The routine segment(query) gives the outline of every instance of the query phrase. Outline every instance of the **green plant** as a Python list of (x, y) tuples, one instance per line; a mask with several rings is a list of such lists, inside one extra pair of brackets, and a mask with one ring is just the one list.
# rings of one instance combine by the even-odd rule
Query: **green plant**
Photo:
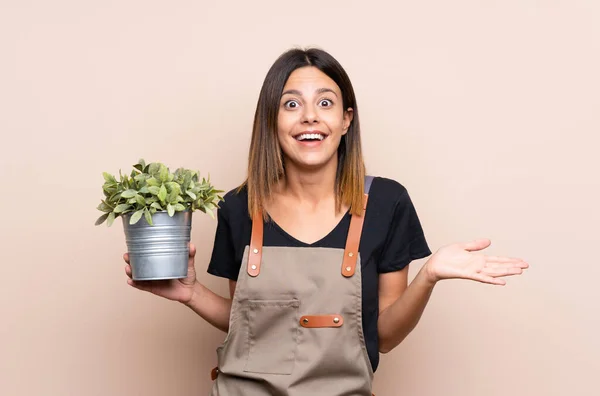
[(188, 210), (192, 211), (199, 210), (214, 218), (213, 210), (219, 207), (219, 202), (224, 198), (219, 194), (225, 191), (215, 189), (210, 182), (210, 177), (199, 179), (199, 172), (183, 168), (177, 168), (172, 174), (168, 167), (159, 162), (147, 163), (141, 158), (138, 163), (134, 165), (130, 175), (123, 175), (119, 169), (119, 181), (115, 176), (103, 171), (104, 183), (102, 187), (105, 197), (97, 207), (104, 214), (97, 219), (95, 224), (99, 225), (106, 222), (109, 228), (117, 217), (131, 213), (129, 224), (135, 224), (144, 216), (149, 225), (153, 225), (152, 215), (158, 211), (166, 211), (171, 218), (176, 212)]

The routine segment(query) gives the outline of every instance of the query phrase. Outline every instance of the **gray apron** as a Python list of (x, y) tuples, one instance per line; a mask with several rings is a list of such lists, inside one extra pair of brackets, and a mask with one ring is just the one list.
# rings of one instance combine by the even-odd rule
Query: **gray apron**
[[(228, 333), (223, 343), (217, 350), (218, 366), (214, 369), (211, 396), (371, 396), (373, 372), (366, 348), (362, 325), (362, 309), (361, 262), (358, 250), (364, 218), (364, 210), (362, 216), (352, 215), (345, 249), (314, 247), (263, 247), (263, 224), (261, 212), (253, 216), (251, 243), (246, 246), (232, 304)], [(373, 177), (367, 177), (365, 184), (364, 206), (366, 210), (369, 189)]]

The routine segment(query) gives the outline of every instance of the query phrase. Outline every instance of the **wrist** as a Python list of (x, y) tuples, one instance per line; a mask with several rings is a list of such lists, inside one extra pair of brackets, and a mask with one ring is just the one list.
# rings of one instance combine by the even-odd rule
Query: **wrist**
[(196, 305), (197, 301), (200, 297), (201, 289), (200, 291), (201, 284), (196, 280), (192, 286), (191, 287), (190, 294), (191, 292), (189, 299), (186, 301), (180, 301), (182, 304), (186, 306), (191, 308), (192, 306)]
[(423, 276), (423, 278), (424, 282), (425, 282), (432, 287), (435, 286), (440, 279), (439, 278), (432, 269), (431, 266), (429, 259), (423, 266), (420, 271)]

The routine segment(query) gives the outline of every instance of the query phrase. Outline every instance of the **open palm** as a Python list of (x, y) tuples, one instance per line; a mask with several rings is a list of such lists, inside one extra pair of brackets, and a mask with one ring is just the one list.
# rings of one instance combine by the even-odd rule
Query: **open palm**
[(500, 285), (506, 284), (502, 277), (522, 274), (523, 270), (530, 266), (521, 259), (508, 257), (489, 256), (473, 253), (473, 252), (485, 249), (492, 243), (487, 238), (470, 242), (454, 244), (442, 247), (430, 258), (426, 264), (426, 269), (429, 276), (433, 281), (456, 278), (473, 280), (485, 283)]

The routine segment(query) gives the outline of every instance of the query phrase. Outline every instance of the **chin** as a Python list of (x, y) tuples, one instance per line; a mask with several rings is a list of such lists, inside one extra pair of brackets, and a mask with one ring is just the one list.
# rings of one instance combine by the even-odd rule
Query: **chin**
[(300, 169), (313, 170), (317, 170), (325, 167), (331, 163), (335, 158), (316, 158), (296, 158), (291, 161), (294, 165), (296, 167)]

